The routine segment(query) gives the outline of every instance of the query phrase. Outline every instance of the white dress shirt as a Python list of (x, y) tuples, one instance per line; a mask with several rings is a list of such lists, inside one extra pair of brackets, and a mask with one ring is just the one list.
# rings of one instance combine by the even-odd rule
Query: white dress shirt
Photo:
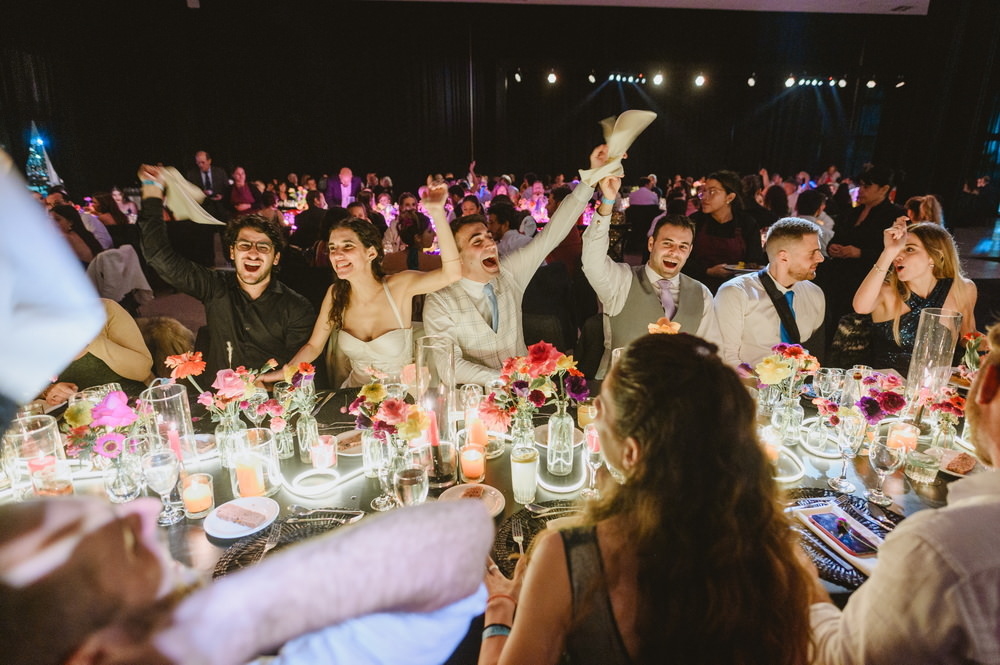
[(341, 206), (345, 207), (356, 199), (352, 194), (352, 188), (351, 184), (345, 185), (342, 183), (340, 184), (341, 198)]
[[(722, 338), (722, 356), (725, 363), (736, 366), (744, 362), (754, 365), (770, 354), (773, 346), (781, 342), (780, 327), (780, 318), (758, 275), (754, 272), (739, 276), (722, 284), (715, 297), (715, 309)], [(783, 294), (790, 290), (794, 293), (793, 306), (796, 323), (803, 343), (823, 324), (825, 309), (825, 298), (821, 289), (811, 281), (798, 281), (789, 290), (774, 280), (776, 288)], [(811, 350), (814, 354), (823, 350)]]
[(523, 247), (532, 241), (532, 237), (525, 235), (514, 229), (509, 229), (497, 243), (498, 251), (501, 256), (506, 256)]
[(950, 484), (947, 507), (921, 511), (909, 517), (888, 536), (878, 552), (879, 563), (871, 576), (850, 598), (843, 612), (830, 603), (816, 603), (810, 608), (815, 650), (813, 665), (840, 664), (846, 665), (1000, 663), (1000, 529), (1000, 473), (984, 472)]
[[(632, 273), (629, 265), (613, 261), (608, 255), (610, 217), (595, 213), (587, 230), (583, 233), (582, 258), (583, 271), (600, 300), (605, 314), (613, 316), (621, 312), (628, 298), (632, 283)], [(682, 331), (705, 339), (721, 347), (722, 339), (711, 293), (704, 287), (702, 317), (697, 331)], [(657, 292), (660, 288), (658, 283), (661, 277), (646, 263), (644, 274)], [(670, 281), (670, 288), (674, 303), (679, 306), (680, 283), (679, 276)]]

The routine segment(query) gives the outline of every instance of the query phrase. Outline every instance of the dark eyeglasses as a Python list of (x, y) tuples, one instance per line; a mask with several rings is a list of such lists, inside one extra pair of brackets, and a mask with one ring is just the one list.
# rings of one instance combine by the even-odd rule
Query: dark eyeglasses
[(253, 242), (245, 240), (237, 240), (234, 245), (236, 249), (242, 252), (250, 251), (252, 248), (256, 247), (258, 253), (266, 255), (271, 254), (274, 250), (274, 245), (268, 242)]

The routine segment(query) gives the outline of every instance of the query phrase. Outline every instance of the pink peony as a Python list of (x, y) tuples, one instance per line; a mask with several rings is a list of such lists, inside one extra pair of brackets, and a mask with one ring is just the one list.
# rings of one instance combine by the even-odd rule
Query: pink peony
[(552, 345), (543, 341), (541, 341), (528, 348), (528, 354), (527, 358), (528, 364), (527, 372), (530, 376), (535, 377), (552, 374), (556, 368), (556, 364), (562, 355), (562, 353)]
[(206, 391), (198, 395), (197, 400), (198, 403), (206, 407), (211, 407), (214, 403), (214, 399), (212, 393), (208, 391)]
[(286, 426), (286, 422), (284, 418), (279, 416), (273, 417), (270, 421), (270, 428), (272, 432), (279, 433), (283, 431)]
[(112, 428), (125, 427), (132, 424), (137, 419), (137, 415), (128, 405), (128, 397), (123, 391), (115, 391), (110, 393), (97, 405), (91, 411), (93, 419), (90, 426), (95, 427), (102, 426)]
[(231, 400), (241, 398), (244, 394), (246, 390), (246, 385), (239, 373), (231, 369), (221, 369), (217, 374), (216, 379), (211, 386), (216, 389), (219, 398), (227, 400)]

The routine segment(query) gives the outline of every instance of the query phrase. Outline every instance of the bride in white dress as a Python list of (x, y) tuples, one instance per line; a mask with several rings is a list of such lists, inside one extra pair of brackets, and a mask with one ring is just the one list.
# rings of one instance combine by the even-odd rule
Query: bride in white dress
[[(310, 339), (287, 364), (294, 366), (302, 362), (313, 362), (321, 355), (332, 333), (337, 330), (336, 346), (339, 354), (350, 362), (350, 372), (340, 387), (362, 386), (370, 379), (371, 371), (398, 372), (413, 361), (413, 339), (411, 325), (412, 296), (433, 292), (460, 279), (461, 271), (457, 247), (446, 219), (444, 204), (447, 194), (446, 184), (431, 184), (422, 202), (433, 220), (441, 253), (442, 268), (428, 272), (406, 270), (386, 277), (381, 266), (384, 253), (379, 233), (370, 222), (351, 217), (333, 224), (328, 237), (329, 256), (334, 272), (333, 283), (327, 292)], [(264, 380), (280, 380), (281, 371), (277, 371)]]

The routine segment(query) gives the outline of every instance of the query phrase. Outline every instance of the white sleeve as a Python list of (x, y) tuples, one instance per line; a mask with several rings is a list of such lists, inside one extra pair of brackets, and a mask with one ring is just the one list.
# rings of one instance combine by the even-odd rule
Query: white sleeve
[(594, 188), (581, 183), (561, 203), (546, 226), (529, 244), (505, 257), (503, 261), (521, 290), (525, 289), (539, 266), (547, 256), (567, 235), (574, 226), (593, 195)]
[(734, 367), (738, 366), (741, 361), (739, 356), (743, 335), (747, 305), (747, 299), (744, 290), (736, 283), (731, 282), (721, 285), (715, 297), (714, 302), (715, 312), (721, 340), (721, 356), (724, 362)]
[(610, 216), (603, 216), (595, 214), (590, 225), (584, 233), (582, 239), (582, 267), (585, 274), (603, 306), (604, 313), (613, 316), (621, 311), (627, 299), (631, 284), (631, 271), (627, 265), (615, 262), (608, 256)]
[(701, 322), (695, 335), (714, 344), (719, 347), (720, 351), (723, 347), (723, 341), (715, 309), (715, 305), (711, 293), (708, 288), (702, 285), (703, 307)]

